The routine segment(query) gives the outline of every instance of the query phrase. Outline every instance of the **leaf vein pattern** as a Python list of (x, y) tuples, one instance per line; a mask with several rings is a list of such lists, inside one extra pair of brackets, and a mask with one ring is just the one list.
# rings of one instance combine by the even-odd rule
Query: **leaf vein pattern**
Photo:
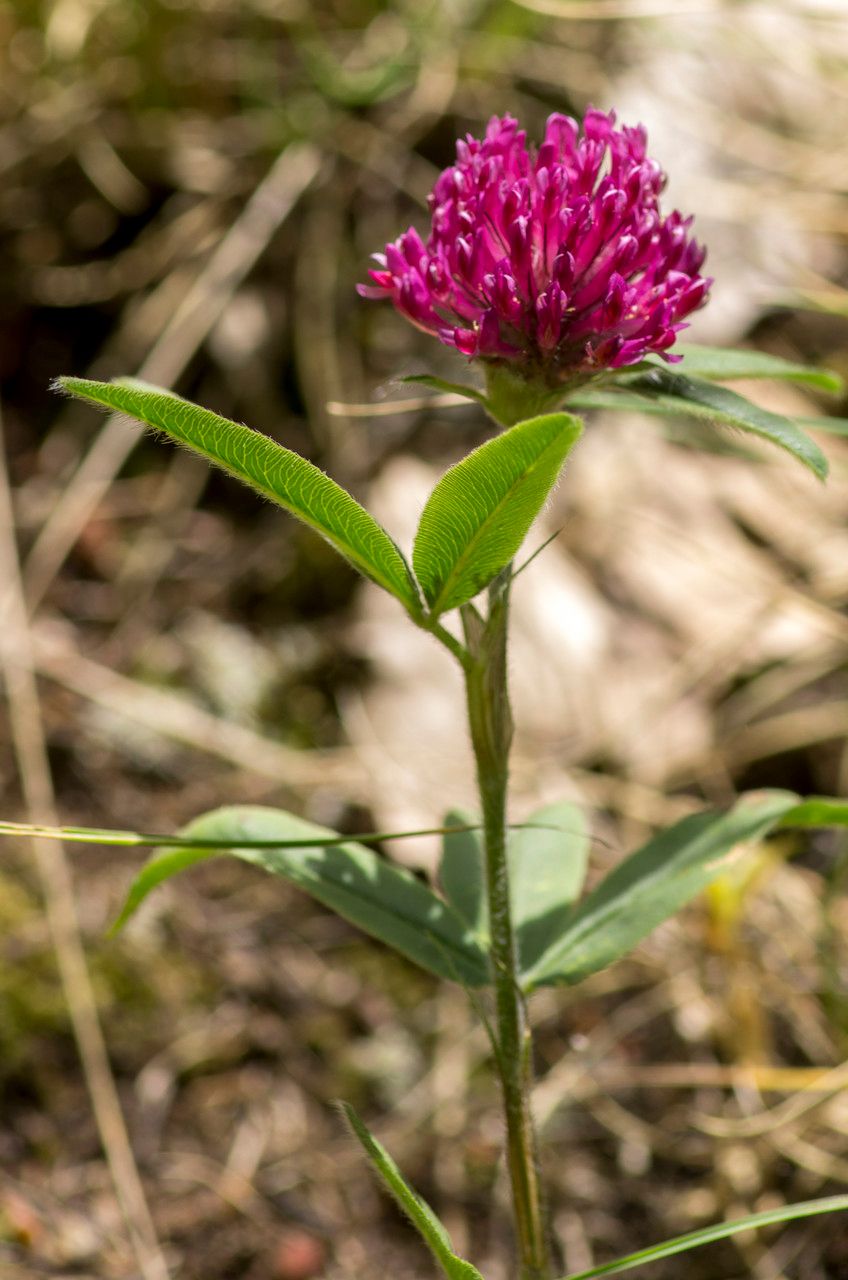
[(316, 466), (270, 438), (170, 394), (119, 383), (106, 384), (66, 378), (59, 383), (64, 389), (101, 405), (133, 415), (229, 471), (315, 529), (364, 574), (395, 595), (413, 612), (418, 611), (417, 589), (406, 561), (386, 531), (340, 486)]

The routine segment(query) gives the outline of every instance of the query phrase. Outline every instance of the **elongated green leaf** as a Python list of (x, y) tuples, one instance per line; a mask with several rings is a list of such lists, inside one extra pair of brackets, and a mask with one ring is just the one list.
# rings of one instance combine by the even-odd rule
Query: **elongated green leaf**
[(628, 1255), (615, 1261), (572, 1274), (562, 1280), (595, 1280), (599, 1277), (615, 1275), (667, 1257), (727, 1238), (741, 1232), (809, 1217), (848, 1209), (848, 1195), (838, 1195), (776, 1208), (693, 1231)]
[(428, 1203), (409, 1186), (395, 1162), (379, 1141), (369, 1132), (351, 1106), (341, 1103), (341, 1109), (354, 1135), (360, 1143), (369, 1161), (386, 1189), (410, 1220), (433, 1254), (448, 1280), (483, 1280), (474, 1266), (455, 1253), (448, 1233)]
[[(443, 837), (442, 854), (439, 869), (439, 879), (446, 898), (474, 932), (484, 939), (488, 934), (484, 855), (480, 830), (467, 830), (448, 834)], [(445, 816), (444, 827), (471, 827), (477, 820), (465, 811), (453, 810)]]
[(566, 930), (573, 906), (581, 891), (586, 873), (588, 841), (584, 818), (579, 808), (570, 802), (560, 802), (543, 807), (529, 816), (526, 825), (511, 832), (509, 837), (508, 854), (511, 899), (521, 972), (528, 970), (553, 946)]
[(758, 436), (786, 450), (803, 463), (819, 478), (826, 478), (828, 471), (828, 463), (820, 448), (802, 432), (793, 420), (761, 408), (727, 388), (666, 372), (648, 376), (658, 376), (661, 382), (661, 393), (685, 403), (687, 411)]
[(761, 837), (800, 803), (798, 795), (775, 791), (742, 798), (728, 813), (708, 811), (692, 815), (663, 831), (622, 862), (583, 901), (558, 939), (522, 977), (527, 989), (542, 985), (577, 983), (630, 951), (638, 942), (720, 875), (737, 845)]
[[(695, 417), (716, 423), (715, 415), (694, 413), (676, 398), (641, 394), (632, 390), (618, 390), (612, 387), (596, 388), (587, 387), (572, 394), (568, 400), (568, 407), (586, 411), (592, 410), (640, 413), (668, 418)], [(830, 416), (800, 416), (791, 420), (796, 427), (838, 435), (848, 435), (848, 419)]]
[[(584, 818), (579, 808), (567, 801), (539, 808), (522, 823), (509, 829), (507, 855), (513, 923), (516, 932), (521, 970), (529, 969), (564, 931), (585, 878), (588, 842)], [(485, 857), (481, 829), (445, 835), (439, 876), (447, 898), (481, 939), (488, 939), (489, 931), (485, 879)], [(474, 818), (457, 810), (447, 815), (444, 825), (473, 825)]]
[(127, 382), (103, 383), (68, 377), (57, 380), (57, 386), (72, 395), (137, 418), (201, 454), (279, 505), (320, 533), (359, 571), (398, 598), (413, 614), (421, 612), (417, 592), (405, 559), (385, 530), (344, 490), (316, 466), (262, 434), (224, 418), (170, 393)]
[(810, 430), (816, 430), (839, 436), (848, 436), (848, 419), (829, 415), (818, 415), (820, 416), (802, 417), (795, 419), (800, 425)]
[[(662, 417), (685, 417), (689, 411), (675, 399), (644, 395), (625, 387), (633, 385), (618, 382), (605, 387), (586, 387), (572, 393), (568, 399), (568, 406), (582, 411), (599, 410), (639, 412)], [(805, 428), (840, 435), (848, 434), (848, 419), (831, 416), (796, 416), (791, 421)], [(700, 417), (706, 415), (689, 415)]]
[(784, 814), (779, 825), (790, 827), (815, 827), (848, 826), (848, 801), (835, 798), (814, 796), (807, 798)]
[[(322, 843), (323, 839), (337, 840), (336, 834), (283, 811), (257, 806), (232, 806), (208, 813), (191, 822), (182, 834), (193, 840), (214, 839), (219, 848), (167, 848), (153, 857), (138, 873), (116, 926), (123, 924), (152, 889), (175, 873), (221, 851), (220, 841), (230, 841), (229, 853), (289, 881), (366, 932), (374, 936), (438, 976), (472, 987), (485, 985), (490, 979), (486, 954), (459, 915), (413, 875), (393, 866), (370, 850), (355, 843)], [(305, 848), (250, 846), (239, 841), (306, 840), (315, 837), (314, 846)]]
[(568, 396), (567, 403), (568, 408), (586, 412), (594, 410), (604, 411), (645, 413), (656, 416), (685, 416), (686, 409), (677, 403), (660, 402), (656, 396), (651, 396), (631, 390), (617, 389), (625, 384), (618, 383), (596, 388), (589, 386), (576, 390)]
[(496, 577), (514, 556), (559, 475), (564, 460), (581, 433), (582, 424), (572, 415), (557, 413), (526, 420), (482, 445), (446, 473), (430, 496), (422, 515), (413, 552), (413, 566), (434, 616), (465, 603)]
[(625, 392), (604, 389), (579, 391), (569, 398), (569, 407), (582, 408), (625, 409), (668, 416), (674, 414), (691, 416), (756, 435), (788, 451), (823, 480), (828, 472), (827, 460), (817, 445), (804, 434), (795, 421), (763, 409), (724, 387), (658, 369), (627, 381)]
[[(695, 377), (718, 382), (754, 379), (771, 379), (787, 381), (810, 386), (823, 391), (837, 394), (843, 389), (843, 379), (834, 372), (783, 359), (760, 351), (739, 349), (725, 349), (677, 342), (673, 352), (684, 357), (678, 368), (685, 377)], [(657, 365), (665, 371), (667, 365)]]

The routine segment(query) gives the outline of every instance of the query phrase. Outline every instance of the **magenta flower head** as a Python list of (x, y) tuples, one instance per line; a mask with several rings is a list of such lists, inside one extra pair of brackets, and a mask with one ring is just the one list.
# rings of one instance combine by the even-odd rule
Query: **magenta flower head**
[(368, 284), (358, 288), (368, 298), (389, 298), (407, 319), (467, 356), (510, 367), (513, 372), (552, 388), (582, 381), (598, 373), (634, 365), (651, 352), (675, 362), (669, 351), (689, 314), (704, 303), (711, 281), (699, 275), (706, 253), (689, 234), (691, 220), (674, 211), (663, 217), (658, 202), (666, 177), (646, 152), (647, 134), (643, 126), (615, 128), (615, 114), (588, 109), (582, 124), (560, 114), (550, 115), (539, 150), (527, 147), (526, 135), (513, 117), (492, 118), (481, 141), (470, 136), (457, 143), (457, 162), (441, 174), (430, 197), (431, 229), (426, 244), (412, 227), (378, 256)]

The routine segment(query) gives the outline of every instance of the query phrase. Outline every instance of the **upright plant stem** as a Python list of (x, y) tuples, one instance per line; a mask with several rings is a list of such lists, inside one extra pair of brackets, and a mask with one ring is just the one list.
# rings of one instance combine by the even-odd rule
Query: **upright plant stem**
[(509, 595), (508, 575), (492, 585), (489, 615), (484, 622), (471, 605), (462, 610), (469, 660), (465, 665), (467, 705), (483, 815), (488, 901), (497, 1027), (498, 1067), (502, 1088), (507, 1134), (507, 1155), (520, 1257), (520, 1280), (547, 1280), (550, 1274), (550, 1260), (541, 1202), (534, 1135), (530, 1108), (531, 1062), (529, 1033), (517, 972), (517, 949), (511, 914), (506, 849), (506, 803), (512, 723), (508, 694), (506, 653)]

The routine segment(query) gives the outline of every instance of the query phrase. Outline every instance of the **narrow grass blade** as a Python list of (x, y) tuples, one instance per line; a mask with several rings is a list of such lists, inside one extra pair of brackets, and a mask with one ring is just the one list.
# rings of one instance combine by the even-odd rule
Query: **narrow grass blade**
[(594, 1280), (598, 1277), (615, 1275), (711, 1243), (724, 1239), (741, 1232), (823, 1214), (848, 1210), (848, 1195), (837, 1195), (765, 1211), (691, 1232), (628, 1255), (615, 1261), (563, 1277), (562, 1280)]
[(455, 1253), (447, 1231), (428, 1203), (409, 1186), (392, 1157), (364, 1125), (352, 1107), (341, 1102), (341, 1110), (353, 1134), (361, 1145), (371, 1165), (385, 1188), (405, 1214), (429, 1248), (448, 1280), (482, 1280), (482, 1276), (472, 1264), (462, 1259)]
[[(182, 848), (229, 849), (233, 841), (229, 837), (217, 841), (208, 836), (199, 840), (173, 834), (137, 832), (122, 830), (73, 826), (49, 827), (20, 822), (0, 821), (0, 836), (25, 836), (69, 842), (132, 848), (167, 847)], [(353, 842), (361, 843), (380, 843), (426, 836), (466, 834), (480, 829), (478, 823), (464, 827), (460, 824), (444, 827), (422, 828), (411, 830), (358, 833), (354, 835), (328, 837), (322, 842), (325, 847)], [(286, 848), (297, 849), (312, 848), (315, 842), (313, 838), (285, 839), (242, 840), (242, 846), (256, 848)]]
[(413, 553), (413, 567), (435, 617), (468, 601), (497, 576), (515, 554), (556, 481), (566, 456), (582, 431), (582, 423), (569, 414), (557, 413), (534, 418), (520, 423), (476, 449), (445, 474), (429, 498), (421, 518)]
[(58, 388), (82, 399), (127, 414), (166, 434), (229, 472), (316, 530), (364, 575), (398, 598), (413, 615), (421, 613), (417, 590), (404, 557), (386, 531), (343, 489), (312, 463), (260, 433), (215, 414), (175, 395), (131, 381), (103, 383), (65, 376), (57, 381)]

